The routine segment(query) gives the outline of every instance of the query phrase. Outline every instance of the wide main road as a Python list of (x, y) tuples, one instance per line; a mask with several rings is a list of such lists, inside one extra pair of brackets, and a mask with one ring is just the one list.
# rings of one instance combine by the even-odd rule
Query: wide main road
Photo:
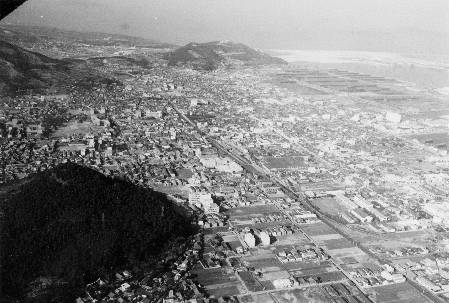
[[(175, 104), (169, 101), (171, 106), (183, 120), (195, 128), (196, 131), (207, 141), (213, 146), (222, 152), (226, 154), (249, 172), (257, 174), (268, 179), (279, 186), (291, 198), (295, 200), (300, 201), (304, 208), (309, 211), (316, 213), (317, 217), (343, 237), (350, 241), (370, 257), (381, 263), (389, 263), (388, 261), (381, 258), (359, 243), (346, 233), (341, 230), (335, 223), (330, 220), (309, 202), (308, 198), (304, 195), (293, 190), (289, 187), (283, 184), (277, 177), (272, 174), (268, 174), (255, 167), (245, 159), (238, 155), (236, 155), (217, 140), (209, 136), (187, 117), (183, 112), (179, 110)], [(414, 281), (406, 277), (406, 283), (407, 283), (434, 303), (445, 303), (445, 301), (433, 293)]]

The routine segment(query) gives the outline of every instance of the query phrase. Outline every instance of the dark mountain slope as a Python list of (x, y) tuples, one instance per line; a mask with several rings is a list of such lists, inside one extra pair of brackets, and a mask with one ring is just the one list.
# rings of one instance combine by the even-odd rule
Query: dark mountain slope
[(38, 91), (47, 89), (53, 86), (59, 87), (72, 85), (85, 86), (93, 86), (99, 84), (110, 84), (115, 82), (102, 75), (93, 69), (88, 68), (86, 64), (83, 60), (61, 60), (53, 59), (38, 53), (32, 52), (4, 41), (0, 41), (0, 95), (13, 94), (29, 89)]
[(169, 62), (169, 66), (188, 66), (196, 69), (213, 70), (219, 68), (220, 66), (239, 65), (259, 65), (282, 64), (287, 64), (284, 60), (266, 54), (251, 48), (243, 44), (224, 41), (214, 41), (216, 42), (200, 43), (190, 43), (167, 54), (166, 58)]
[(12, 298), (22, 298), (29, 290), (30, 283), (39, 277), (50, 277), (64, 287), (63, 293), (67, 294), (68, 301), (73, 302), (74, 295), (87, 283), (100, 276), (107, 277), (116, 269), (134, 265), (139, 266), (152, 260), (174, 240), (189, 236), (193, 231), (188, 219), (178, 213), (175, 206), (163, 194), (139, 187), (132, 184), (107, 177), (91, 169), (73, 164), (64, 164), (48, 171), (37, 174), (2, 196), (0, 202), (2, 218), (1, 241), (1, 288), (3, 295)]

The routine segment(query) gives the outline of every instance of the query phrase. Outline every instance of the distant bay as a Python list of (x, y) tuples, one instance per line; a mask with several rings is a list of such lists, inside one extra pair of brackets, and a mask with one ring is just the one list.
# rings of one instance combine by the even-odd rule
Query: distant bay
[(403, 54), (384, 52), (350, 51), (308, 50), (267, 50), (269, 54), (283, 59), (290, 63), (299, 64), (309, 67), (328, 69), (336, 68), (356, 72), (396, 79), (402, 81), (415, 85), (418, 89), (434, 89), (443, 91), (449, 87), (449, 55), (409, 54)]

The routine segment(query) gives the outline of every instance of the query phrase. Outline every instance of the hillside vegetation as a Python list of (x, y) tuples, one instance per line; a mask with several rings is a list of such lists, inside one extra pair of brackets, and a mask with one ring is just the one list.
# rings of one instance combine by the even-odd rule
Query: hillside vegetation
[(91, 169), (73, 164), (64, 164), (48, 171), (39, 173), (2, 195), (1, 206), (2, 219), (1, 234), (1, 290), (5, 297), (22, 299), (30, 295), (30, 283), (41, 277), (52, 278), (58, 286), (47, 295), (52, 299), (59, 292), (73, 300), (75, 294), (88, 283), (99, 277), (108, 277), (117, 269), (138, 267), (156, 260), (159, 253), (168, 250), (173, 242), (188, 238), (194, 231), (189, 219), (178, 213), (175, 205), (170, 202), (164, 194), (136, 186), (127, 182), (107, 177)]
[(88, 67), (84, 60), (62, 60), (50, 58), (44, 55), (34, 52), (25, 49), (7, 42), (0, 40), (0, 95), (16, 94), (26, 90), (41, 91), (53, 87), (75, 86), (84, 87), (90, 87), (101, 84), (110, 84), (118, 82), (105, 77), (97, 71)]
[(243, 44), (226, 41), (214, 41), (216, 42), (200, 43), (190, 43), (167, 54), (166, 58), (170, 66), (187, 66), (195, 69), (208, 70), (215, 70), (221, 66), (244, 65), (256, 66), (259, 65), (282, 64), (287, 64), (284, 60), (266, 54), (251, 48)]

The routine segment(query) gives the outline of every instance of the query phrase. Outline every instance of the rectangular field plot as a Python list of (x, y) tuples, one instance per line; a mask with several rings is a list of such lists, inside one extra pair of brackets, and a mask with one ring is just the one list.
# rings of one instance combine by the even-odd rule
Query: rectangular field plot
[(282, 270), (278, 270), (275, 268), (266, 268), (263, 272), (263, 277), (260, 278), (260, 280), (268, 281), (272, 281), (277, 279), (281, 279), (290, 278), (290, 275), (288, 271)]
[(339, 238), (341, 239), (332, 239), (324, 241), (324, 243), (329, 250), (339, 249), (346, 248), (354, 247), (354, 246), (351, 241), (348, 240), (344, 238)]
[(345, 248), (335, 249), (329, 250), (329, 254), (333, 257), (338, 259), (342, 259), (342, 260), (348, 257), (350, 257), (354, 258), (358, 260), (362, 257), (362, 258), (367, 256), (362, 250), (356, 247), (348, 247), (350, 248)]
[(323, 197), (325, 198), (312, 199), (312, 204), (317, 207), (323, 212), (327, 214), (334, 215), (338, 215), (339, 213), (343, 213), (348, 211), (348, 208), (336, 199), (332, 197)]
[(264, 159), (266, 163), (266, 166), (270, 169), (278, 169), (297, 168), (304, 167), (305, 165), (304, 158), (299, 156), (298, 157), (294, 156), (289, 156), (291, 157), (267, 157)]
[(299, 84), (296, 80), (292, 79), (277, 79), (273, 80), (276, 85), (287, 89), (296, 93), (296, 94), (303, 95), (325, 95), (329, 94), (325, 92), (305, 85)]
[(222, 234), (222, 238), (224, 242), (232, 242), (236, 241), (239, 242), (239, 239), (237, 235), (233, 233), (225, 233), (227, 234)]
[(271, 268), (275, 267), (279, 269), (283, 269), (282, 264), (277, 258), (272, 255), (271, 256), (267, 255), (263, 256), (257, 257), (244, 257), (243, 260), (245, 261), (251, 266), (257, 269), (261, 269), (270, 267)]
[(315, 224), (310, 224), (301, 226), (301, 229), (308, 235), (312, 237), (314, 236), (327, 235), (332, 234), (336, 234), (336, 231), (324, 223), (313, 223)]
[(316, 275), (317, 274), (331, 272), (335, 271), (336, 269), (334, 266), (327, 262), (319, 264), (313, 263), (311, 263), (305, 264), (309, 266), (304, 266), (300, 268), (296, 269), (289, 270), (290, 274), (294, 276)]
[[(343, 283), (335, 283), (318, 286), (320, 285), (299, 289), (292, 289), (273, 292), (271, 293), (271, 297), (266, 298), (267, 301), (258, 301), (258, 296), (254, 302), (266, 302), (287, 303), (296, 302), (300, 303), (304, 302), (323, 303), (331, 303), (335, 302), (348, 303), (371, 303), (371, 301), (363, 294), (355, 288)], [(270, 301), (269, 300), (274, 298), (274, 300)]]
[(313, 236), (313, 237), (315, 241), (323, 242), (330, 240), (337, 240), (344, 239), (342, 238), (344, 237), (339, 234), (334, 233), (330, 234), (326, 234)]
[(192, 271), (192, 275), (195, 277), (194, 280), (203, 285), (208, 286), (215, 285), (219, 285), (229, 283), (234, 284), (239, 282), (236, 276), (232, 273), (230, 274), (226, 273), (224, 269), (220, 268), (207, 269), (203, 269), (201, 265), (197, 264)]
[(240, 207), (232, 208), (226, 211), (226, 214), (232, 217), (234, 216), (237, 217), (242, 216), (255, 215), (253, 214), (259, 215), (279, 213), (279, 210), (273, 205), (258, 205), (254, 206)]
[(290, 235), (278, 236), (276, 236), (275, 242), (271, 244), (275, 246), (279, 249), (283, 247), (292, 247), (292, 245), (297, 246), (303, 246), (309, 244), (310, 244), (310, 242), (302, 233), (298, 232), (295, 233)]
[(220, 232), (226, 232), (228, 229), (228, 227), (224, 226), (219, 226), (221, 227), (205, 228), (203, 231), (204, 234), (207, 235), (213, 235)]
[(300, 302), (328, 303), (330, 302), (324, 290), (319, 287), (310, 287), (302, 289), (296, 289), (273, 292), (272, 294), (275, 299), (275, 302), (281, 303)]
[(257, 279), (255, 278), (253, 273), (252, 272), (244, 271), (242, 272), (238, 272), (238, 274), (244, 283), (246, 287), (249, 291), (261, 291), (266, 290), (266, 286)]
[(407, 283), (402, 283), (400, 284), (395, 284), (386, 286), (382, 286), (373, 288), (375, 290), (377, 297), (377, 302), (382, 303), (406, 303), (410, 302), (417, 303), (429, 303), (430, 301), (422, 295), (415, 289)]
[(357, 258), (351, 257), (342, 257), (344, 258), (340, 258), (340, 261), (345, 264), (354, 264), (359, 263), (359, 260), (355, 259)]
[(411, 137), (415, 139), (416, 139), (422, 143), (427, 144), (434, 146), (445, 145), (449, 143), (449, 135), (446, 133), (433, 133), (431, 134), (415, 135)]
[(312, 278), (316, 281), (321, 281), (320, 283), (332, 282), (336, 282), (344, 280), (346, 280), (346, 277), (342, 272), (338, 271), (333, 271), (331, 272), (318, 273), (314, 274), (297, 276), (295, 274), (295, 277), (307, 279), (308, 278)]
[(254, 223), (252, 221), (248, 221), (246, 218), (243, 220), (239, 220), (238, 218), (234, 217), (235, 218), (231, 218), (232, 223), (242, 229), (246, 227), (259, 229), (274, 228), (281, 226), (291, 225), (291, 223), (288, 219), (284, 219), (272, 222)]
[(263, 293), (255, 295), (254, 294), (251, 298), (251, 301), (243, 301), (246, 303), (277, 303), (269, 293)]
[(236, 285), (226, 286), (221, 285), (207, 286), (206, 288), (207, 292), (211, 295), (213, 295), (218, 298), (224, 296), (233, 296), (238, 295), (241, 293), (239, 289), (241, 287), (240, 283)]

